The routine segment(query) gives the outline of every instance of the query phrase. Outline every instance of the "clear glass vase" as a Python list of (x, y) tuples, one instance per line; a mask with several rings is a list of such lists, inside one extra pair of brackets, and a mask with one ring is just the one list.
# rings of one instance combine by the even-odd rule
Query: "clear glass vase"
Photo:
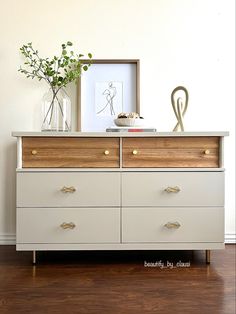
[(50, 88), (48, 92), (43, 96), (42, 111), (42, 122), (41, 131), (53, 131), (57, 132), (60, 131), (67, 132), (71, 131), (71, 102), (66, 92), (63, 88), (57, 89)]

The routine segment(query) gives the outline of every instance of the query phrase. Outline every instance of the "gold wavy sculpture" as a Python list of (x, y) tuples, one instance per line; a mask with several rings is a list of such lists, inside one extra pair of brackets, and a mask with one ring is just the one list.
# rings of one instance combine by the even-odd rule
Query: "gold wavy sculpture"
[[(182, 86), (178, 86), (172, 91), (171, 96), (171, 101), (174, 112), (177, 119), (177, 123), (174, 128), (173, 131), (184, 131), (183, 119), (186, 112), (188, 106), (188, 102), (189, 98), (188, 92), (186, 88)], [(177, 95), (180, 91), (184, 92), (185, 97), (184, 98), (180, 97), (176, 97)]]

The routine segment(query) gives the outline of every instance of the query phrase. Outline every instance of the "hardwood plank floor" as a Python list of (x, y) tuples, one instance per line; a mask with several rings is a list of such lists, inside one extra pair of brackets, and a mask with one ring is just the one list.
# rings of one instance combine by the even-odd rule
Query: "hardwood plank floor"
[[(93, 313), (97, 314), (116, 313), (126, 314), (133, 313), (137, 314), (156, 313), (170, 314), (174, 313), (189, 314), (193, 313), (210, 314), (235, 313), (235, 245), (226, 245), (226, 249), (212, 251), (210, 265), (206, 265), (204, 251), (176, 251), (164, 251), (102, 252), (38, 252), (38, 265), (32, 266), (31, 262), (32, 252), (16, 252), (14, 246), (0, 246), (0, 314), (7, 314), (30, 313), (34, 314), (55, 313)], [(171, 268), (170, 264), (165, 268), (161, 268), (162, 261), (166, 267), (170, 261), (175, 267), (180, 260), (186, 263), (190, 261), (190, 267), (181, 267)], [(144, 267), (150, 262), (157, 262), (156, 267)]]

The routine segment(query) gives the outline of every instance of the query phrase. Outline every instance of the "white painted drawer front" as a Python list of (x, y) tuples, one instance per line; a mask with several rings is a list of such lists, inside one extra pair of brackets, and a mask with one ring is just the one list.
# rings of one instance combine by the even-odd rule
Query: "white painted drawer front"
[[(156, 172), (147, 172), (143, 173), (139, 172), (133, 172), (131, 173), (122, 173), (122, 206), (223, 206), (224, 202), (224, 172)], [(171, 191), (165, 191), (169, 188), (175, 188)]]
[[(17, 173), (17, 207), (86, 207), (98, 206), (102, 207), (107, 206), (120, 206), (120, 173), (102, 173), (98, 172), (94, 173), (77, 173), (73, 172), (63, 173), (48, 172), (42, 173), (30, 173), (27, 172), (23, 173)], [(75, 191), (61, 192), (62, 187), (71, 187), (75, 188)]]
[[(17, 208), (17, 243), (97, 243), (120, 243), (120, 208), (99, 208), (95, 209), (91, 208), (22, 208)], [(74, 224), (74, 229), (64, 229), (60, 226), (64, 223)]]
[[(209, 208), (141, 208), (124, 208), (122, 211), (122, 242), (126, 243), (129, 242), (138, 242), (142, 243), (147, 242), (224, 242), (224, 211), (222, 207), (218, 207), (214, 208)], [(179, 228), (167, 228), (165, 224), (171, 223), (176, 226), (179, 224)]]

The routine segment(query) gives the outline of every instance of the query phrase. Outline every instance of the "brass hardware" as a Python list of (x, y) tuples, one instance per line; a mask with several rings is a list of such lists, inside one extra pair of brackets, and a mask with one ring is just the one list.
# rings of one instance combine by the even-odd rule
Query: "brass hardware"
[(70, 187), (63, 186), (65, 187), (61, 188), (61, 192), (66, 193), (74, 193), (76, 190), (76, 188), (72, 186)]
[(31, 153), (32, 155), (36, 155), (37, 154), (37, 150), (32, 150)]
[(137, 150), (133, 150), (132, 154), (135, 155), (139, 154), (138, 153), (138, 151)]
[(205, 155), (209, 155), (210, 154), (210, 150), (208, 149), (207, 148), (204, 152)]
[(63, 229), (73, 229), (77, 226), (72, 222), (68, 223), (64, 222), (59, 226)]
[(177, 193), (181, 191), (179, 187), (177, 186), (173, 187), (168, 187), (163, 191), (165, 191), (169, 193)]
[(169, 229), (177, 229), (181, 226), (179, 222), (169, 222), (164, 225), (164, 226)]
[(105, 150), (104, 153), (105, 155), (109, 155), (110, 154), (109, 150)]
[(36, 263), (36, 251), (33, 251), (32, 254), (32, 264), (35, 265)]

